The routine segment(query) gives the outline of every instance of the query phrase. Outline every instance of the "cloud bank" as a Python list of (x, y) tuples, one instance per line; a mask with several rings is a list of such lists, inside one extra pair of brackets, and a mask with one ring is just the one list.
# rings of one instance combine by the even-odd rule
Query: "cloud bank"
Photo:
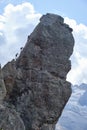
[(14, 58), (15, 58), (15, 54), (19, 52), (20, 51), (20, 47), (23, 47), (26, 42), (27, 37), (33, 30), (36, 25), (39, 21), (39, 19), (41, 16), (41, 14), (36, 12), (33, 6), (33, 5), (28, 2), (24, 2), (26, 3), (23, 3), (19, 5), (15, 6), (11, 4), (8, 4), (4, 9), (4, 11), (2, 15), (0, 15), (0, 61), (2, 65), (3, 65)]
[(72, 68), (67, 77), (67, 80), (71, 81), (74, 85), (75, 84), (87, 83), (87, 70), (86, 72), (87, 68), (87, 26), (86, 26), (83, 24), (77, 24), (75, 20), (70, 19), (66, 17), (65, 19), (65, 23), (69, 24), (71, 28), (72, 26), (73, 30), (73, 34), (75, 39), (75, 43), (74, 52), (71, 58), (72, 62)]

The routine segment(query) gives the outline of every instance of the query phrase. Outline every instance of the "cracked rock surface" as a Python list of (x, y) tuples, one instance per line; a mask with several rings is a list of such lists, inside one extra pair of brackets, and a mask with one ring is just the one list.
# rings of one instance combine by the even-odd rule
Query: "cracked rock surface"
[(1, 68), (0, 69), (0, 130), (25, 130), (25, 127), (23, 122), (21, 118), (20, 117), (19, 113), (17, 112), (16, 111), (12, 106), (13, 105), (9, 105), (8, 101), (7, 104), (4, 100), (6, 96), (7, 90), (6, 92), (6, 88), (3, 78), (3, 76)]
[[(16, 61), (13, 60), (3, 67), (2, 72), (3, 70), (3, 77), (6, 87), (7, 93), (5, 99), (5, 101), (10, 103), (10, 104), (14, 105), (16, 111), (19, 113), (20, 117), (23, 121), (25, 126), (25, 130), (55, 130), (55, 125), (61, 115), (62, 111), (68, 100), (71, 94), (71, 85), (70, 83), (66, 81), (66, 78), (67, 74), (71, 68), (71, 63), (69, 59), (73, 51), (74, 41), (73, 35), (72, 34), (72, 30), (69, 26), (64, 23), (64, 19), (60, 16), (52, 14), (46, 14), (41, 17), (40, 22), (31, 34), (32, 35), (28, 36), (27, 42)], [(19, 129), (17, 128), (17, 130), (21, 130)]]

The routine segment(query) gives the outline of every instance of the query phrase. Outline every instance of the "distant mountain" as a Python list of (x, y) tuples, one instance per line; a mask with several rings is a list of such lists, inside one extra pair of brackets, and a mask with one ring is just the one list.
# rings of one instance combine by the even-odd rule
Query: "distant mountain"
[(72, 93), (71, 97), (66, 106), (63, 112), (61, 117), (56, 126), (56, 130), (87, 130), (87, 84), (81, 84), (79, 87), (78, 85), (72, 86)]
[(81, 106), (87, 106), (87, 89), (81, 97), (80, 96), (79, 102)]
[(87, 84), (82, 83), (80, 86), (78, 86), (80, 89), (87, 90)]

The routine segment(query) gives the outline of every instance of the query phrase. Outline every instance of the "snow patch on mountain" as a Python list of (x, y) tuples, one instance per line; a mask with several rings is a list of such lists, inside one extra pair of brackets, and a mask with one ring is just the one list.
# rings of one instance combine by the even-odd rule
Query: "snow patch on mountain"
[(72, 93), (71, 97), (68, 102), (62, 114), (62, 115), (59, 120), (56, 126), (56, 130), (74, 130), (72, 129), (77, 130), (87, 130), (87, 84), (81, 84), (79, 87), (78, 85), (72, 86)]

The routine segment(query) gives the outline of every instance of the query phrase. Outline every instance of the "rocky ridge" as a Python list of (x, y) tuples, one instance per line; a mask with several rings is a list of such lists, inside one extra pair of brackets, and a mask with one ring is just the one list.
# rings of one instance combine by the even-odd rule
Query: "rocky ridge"
[[(8, 116), (9, 115), (15, 111), (15, 119), (17, 122), (13, 123), (15, 128), (17, 126), (16, 130), (20, 130), (20, 127), (22, 123), (22, 127), (21, 130), (53, 130), (55, 129), (55, 125), (61, 115), (62, 111), (68, 100), (71, 94), (71, 85), (70, 83), (66, 81), (66, 78), (67, 74), (71, 68), (71, 63), (69, 59), (73, 51), (74, 41), (74, 39), (72, 35), (72, 30), (69, 26), (64, 23), (64, 19), (60, 16), (52, 14), (46, 14), (41, 17), (40, 22), (28, 38), (25, 46), (21, 52), (20, 56), (16, 60), (13, 60), (5, 65), (2, 70), (3, 76), (3, 80), (6, 88), (4, 92), (6, 96), (3, 96), (4, 104), (9, 104), (12, 108), (14, 105), (14, 109), (11, 113), (9, 108), (9, 111), (8, 109), (8, 105), (4, 105), (9, 112)], [(10, 124), (9, 129), (9, 130), (12, 129)], [(6, 125), (7, 126), (9, 125), (7, 123), (5, 119)], [(0, 114), (0, 118), (1, 120), (1, 116)], [(8, 130), (7, 128), (5, 129)]]

